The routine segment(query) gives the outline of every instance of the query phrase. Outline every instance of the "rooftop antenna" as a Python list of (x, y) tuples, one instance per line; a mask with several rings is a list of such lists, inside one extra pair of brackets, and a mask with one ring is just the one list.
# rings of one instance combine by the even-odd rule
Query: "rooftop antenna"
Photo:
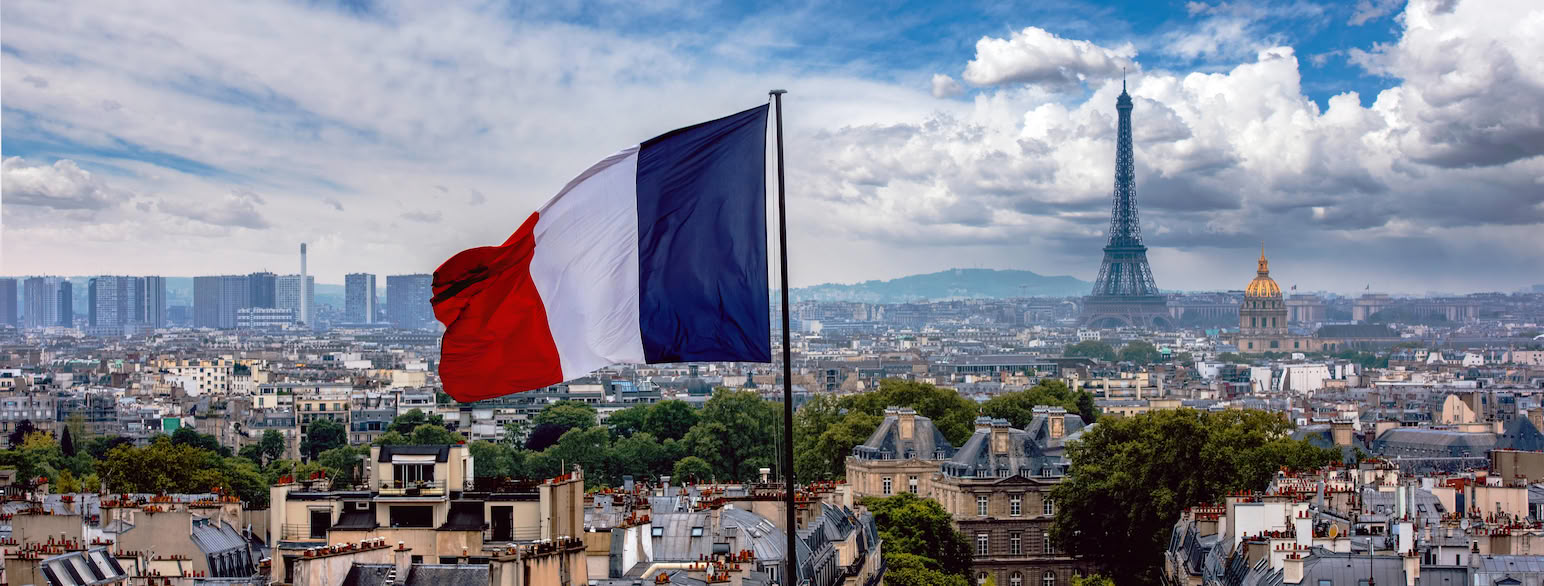
[(1123, 94), (1126, 90), (1126, 85), (1127, 67), (1123, 66), (1122, 70), (1123, 72)]

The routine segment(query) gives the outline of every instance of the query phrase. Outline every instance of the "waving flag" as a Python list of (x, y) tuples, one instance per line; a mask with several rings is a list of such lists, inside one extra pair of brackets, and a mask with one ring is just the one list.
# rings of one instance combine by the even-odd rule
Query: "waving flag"
[(446, 325), (439, 370), (446, 392), (459, 401), (472, 401), (538, 388), (577, 378), (610, 364), (703, 361), (771, 362), (766, 240), (766, 127), (768, 107), (764, 105), (716, 120), (673, 131), (609, 156), (580, 174), (528, 219), (500, 246), (474, 248), (455, 255), (435, 270), (433, 306), (437, 319)]

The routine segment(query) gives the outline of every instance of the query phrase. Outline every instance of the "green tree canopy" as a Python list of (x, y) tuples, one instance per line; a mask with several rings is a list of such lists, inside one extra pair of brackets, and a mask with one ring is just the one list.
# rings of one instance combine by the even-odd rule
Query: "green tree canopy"
[(449, 431), (443, 426), (432, 424), (424, 424), (415, 428), (409, 438), (409, 443), (413, 445), (454, 445), (464, 442), (465, 438), (461, 434)]
[(1039, 406), (1057, 406), (1065, 408), (1068, 412), (1078, 414), (1087, 423), (1092, 423), (1098, 416), (1094, 403), (1092, 394), (1085, 391), (1073, 391), (1061, 380), (1044, 380), (1029, 389), (1023, 391), (998, 394), (981, 405), (982, 413), (995, 418), (1007, 419), (1013, 427), (1023, 429), (1033, 420), (1033, 408)]
[(180, 427), (170, 436), (173, 443), (187, 445), (211, 451), (223, 457), (229, 457), (231, 453), (229, 448), (222, 446), (213, 435), (200, 433), (189, 427)]
[(365, 462), (369, 455), (369, 446), (344, 446), (325, 451), (320, 453), (316, 461), (320, 465), (326, 469), (328, 477), (346, 483), (356, 483), (363, 478)]
[(1118, 358), (1115, 350), (1110, 344), (1097, 340), (1087, 340), (1067, 346), (1062, 353), (1064, 357), (1087, 357), (1109, 362), (1113, 362)]
[[(972, 561), (972, 553), (966, 538), (954, 528), (951, 517), (936, 500), (919, 497), (907, 491), (889, 497), (864, 499), (863, 503), (873, 513), (881, 537), (885, 545), (884, 554), (888, 565), (896, 554), (911, 554), (921, 559), (904, 559), (905, 564), (917, 563), (926, 569), (969, 580)], [(887, 572), (886, 580), (889, 584), (890, 577)]]
[(699, 422), (683, 438), (689, 453), (711, 463), (719, 481), (741, 481), (759, 478), (759, 468), (772, 466), (775, 459), (778, 429), (781, 424), (780, 405), (763, 400), (755, 391), (736, 391), (718, 388), (701, 410)]
[(699, 420), (698, 410), (684, 401), (678, 400), (667, 400), (651, 405), (647, 414), (647, 418), (642, 430), (647, 431), (661, 441), (682, 439)]
[(1321, 449), (1288, 438), (1289, 424), (1276, 415), (1259, 411), (1232, 410), (1212, 413), (1186, 409), (1154, 411), (1127, 418), (1106, 419), (1067, 448), (1073, 473), (1052, 490), (1058, 511), (1051, 530), (1052, 539), (1072, 554), (1091, 560), (1109, 574), (1132, 577), (1137, 583), (1155, 583), (1171, 528), (1183, 508), (1204, 502), (1215, 502), (1229, 491), (1263, 489), (1274, 472), (1285, 466), (1295, 470), (1315, 469), (1339, 458), (1339, 451)]
[(1121, 350), (1119, 360), (1124, 361), (1133, 362), (1139, 364), (1150, 364), (1159, 362), (1163, 359), (1162, 355), (1154, 345), (1148, 342), (1140, 340), (1135, 340), (1126, 344)]
[(855, 446), (867, 440), (881, 421), (881, 417), (854, 410), (850, 411), (843, 409), (838, 398), (822, 394), (813, 397), (802, 405), (795, 414), (794, 426), (795, 454), (795, 468), (799, 479), (804, 481), (837, 479), (845, 476), (845, 460)]
[(672, 480), (680, 485), (688, 482), (705, 482), (713, 479), (713, 468), (707, 461), (695, 456), (688, 456), (676, 462), (672, 472)]
[[(276, 430), (266, 430), (263, 434), (258, 444), (260, 448), (260, 454), (263, 459), (268, 462), (280, 459), (285, 455), (287, 443), (282, 433)], [(260, 466), (265, 462), (263, 461), (257, 461)]]
[(416, 407), (398, 416), (387, 426), (387, 431), (395, 431), (404, 435), (410, 435), (418, 426), (428, 424), (437, 425), (444, 427), (443, 417), (437, 414), (429, 415)]
[(884, 579), (885, 586), (974, 586), (967, 577), (956, 574), (948, 574), (938, 569), (940, 565), (935, 560), (914, 554), (904, 553), (892, 553), (887, 550), (884, 554), (886, 569)]
[(555, 425), (568, 429), (578, 428), (583, 429), (597, 425), (597, 410), (592, 406), (582, 402), (567, 400), (562, 400), (548, 405), (532, 419), (534, 425)]
[(522, 450), (518, 450), (506, 444), (484, 441), (475, 441), (468, 444), (469, 450), (474, 459), (474, 478), (518, 478), (524, 476), (524, 464), (526, 453)]
[(880, 381), (879, 390), (843, 397), (841, 405), (846, 409), (859, 411), (874, 416), (882, 417), (885, 409), (892, 406), (912, 408), (920, 415), (930, 418), (950, 442), (958, 447), (973, 433), (973, 423), (980, 406), (975, 402), (960, 395), (954, 390), (919, 382), (888, 379)]
[(300, 450), (307, 459), (314, 461), (321, 452), (347, 445), (347, 433), (342, 424), (324, 418), (312, 421), (307, 428), (307, 437), (302, 440)]
[(647, 416), (651, 406), (646, 404), (641, 404), (614, 412), (606, 418), (605, 423), (611, 430), (614, 436), (618, 438), (626, 438), (644, 429)]

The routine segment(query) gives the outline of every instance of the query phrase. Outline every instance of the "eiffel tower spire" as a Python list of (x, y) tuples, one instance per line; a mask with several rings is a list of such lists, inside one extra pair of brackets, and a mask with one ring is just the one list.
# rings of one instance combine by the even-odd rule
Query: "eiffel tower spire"
[(1135, 181), (1131, 113), (1134, 106), (1123, 77), (1122, 90), (1116, 101), (1118, 117), (1115, 176), (1111, 220), (1108, 242), (1105, 247), (1102, 265), (1090, 296), (1085, 302), (1084, 321), (1089, 324), (1151, 326), (1169, 323), (1165, 301), (1155, 283), (1141, 238), (1140, 224), (1135, 197)]

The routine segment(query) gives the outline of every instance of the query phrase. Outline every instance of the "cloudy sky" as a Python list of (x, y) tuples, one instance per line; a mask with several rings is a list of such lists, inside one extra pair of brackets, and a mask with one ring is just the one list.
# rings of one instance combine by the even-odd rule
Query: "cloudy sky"
[(547, 2), (67, 2), (6, 0), (0, 13), (0, 150), (4, 154), (0, 274), (205, 274), (296, 269), (298, 242), (310, 242), (310, 267), (322, 282), (341, 283), (343, 272), (427, 272), (460, 249), (500, 242), (572, 176), (611, 152), (659, 133), (762, 103), (769, 88), (785, 88), (794, 285), (887, 278), (954, 267), (1014, 268), (1093, 279), (1108, 226), (1116, 100), (1124, 70), (1135, 104), (1138, 203), (1156, 280), (1165, 289), (1239, 288), (1251, 278), (1261, 240), (1283, 285), (1344, 292), (1514, 290), (1544, 279), (1544, 3), (1532, 0), (1364, 0), (1341, 2), (1131, 2), (1140, 8), (1085, 2), (795, 2), (764, 10), (737, 3), (558, 0)]

